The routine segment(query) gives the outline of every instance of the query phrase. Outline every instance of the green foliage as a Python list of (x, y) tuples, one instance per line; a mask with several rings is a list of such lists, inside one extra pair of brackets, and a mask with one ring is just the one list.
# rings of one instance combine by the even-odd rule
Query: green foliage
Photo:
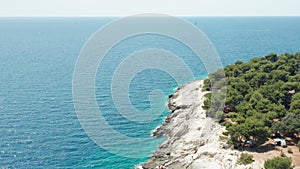
[(220, 111), (217, 111), (216, 114), (216, 118), (223, 118), (224, 116), (224, 112)]
[(266, 56), (266, 59), (271, 61), (272, 62), (276, 62), (278, 58), (276, 54), (274, 53), (270, 53), (270, 54)]
[(204, 82), (204, 84), (202, 88), (202, 91), (210, 91), (211, 87), (211, 84), (210, 79), (205, 79)]
[(242, 153), (240, 157), (238, 162), (241, 164), (242, 164), (246, 165), (251, 163), (255, 160), (253, 160), (253, 155), (251, 155), (247, 153)]
[(211, 99), (212, 94), (210, 93), (208, 93), (204, 95), (207, 99)]
[[(300, 132), (300, 53), (292, 54), (287, 53), (279, 56), (273, 53), (261, 58), (252, 58), (249, 62), (245, 63), (240, 61), (235, 62), (235, 64), (229, 65), (224, 68), (225, 76), (220, 69), (209, 76), (209, 80), (205, 80), (205, 84), (220, 91), (227, 91), (225, 96), (218, 96), (217, 92), (213, 98), (206, 101), (204, 107), (218, 115), (224, 115), (219, 112), (217, 112), (222, 105), (221, 102), (225, 103), (226, 107), (230, 109), (230, 113), (226, 114), (236, 125), (224, 123), (227, 127), (231, 138), (231, 142), (235, 145), (239, 145), (252, 137), (257, 144), (262, 144), (270, 135), (270, 133), (276, 131), (287, 132), (291, 134)], [(274, 122), (274, 119), (279, 119), (279, 122)], [(211, 101), (215, 101), (213, 105)]]
[(284, 131), (290, 134), (296, 133), (300, 133), (300, 114), (288, 113), (281, 121), (273, 124), (272, 129), (275, 131)]
[(241, 145), (243, 140), (247, 140), (252, 136), (254, 140), (257, 144), (263, 144), (267, 139), (270, 135), (270, 130), (269, 128), (265, 126), (263, 121), (253, 116), (246, 119), (243, 122), (239, 121), (239, 123), (235, 125), (233, 125), (229, 128), (228, 129), (229, 132), (232, 137), (231, 138), (234, 145)]
[(290, 169), (291, 167), (291, 159), (286, 157), (275, 157), (275, 158), (265, 161), (264, 165), (265, 169)]
[(230, 132), (226, 131), (222, 133), (223, 135), (228, 136), (230, 134), (228, 133)]
[(297, 146), (300, 152), (300, 141), (298, 141)]
[(290, 112), (292, 112), (296, 114), (300, 114), (300, 100), (296, 100), (292, 101), (292, 102), (290, 106)]
[(210, 79), (206, 79), (205, 78), (204, 83), (205, 86), (210, 84)]
[(212, 93), (208, 93), (203, 96), (207, 99), (205, 99), (203, 108), (204, 110), (208, 110), (210, 108), (211, 102)]

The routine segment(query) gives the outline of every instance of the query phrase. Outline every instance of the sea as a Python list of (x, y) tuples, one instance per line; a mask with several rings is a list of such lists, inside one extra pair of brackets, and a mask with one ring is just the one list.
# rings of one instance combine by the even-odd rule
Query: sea
[[(89, 39), (98, 30), (119, 18), (108, 17), (104, 18), (99, 17), (85, 18), (42, 17), (30, 18), (23, 17), (17, 18), (16, 17), (0, 18), (0, 168), (67, 168), (74, 169), (90, 168), (109, 169), (128, 169), (148, 160), (157, 147), (165, 138), (153, 139), (151, 143), (143, 147), (144, 155), (136, 158), (107, 148), (112, 147), (116, 150), (124, 148), (122, 140), (113, 140), (112, 133), (108, 133), (102, 139), (107, 139), (106, 146), (99, 145), (90, 137), (82, 126), (76, 112), (73, 93), (73, 78), (77, 60), (81, 51)], [(168, 97), (179, 85), (171, 74), (167, 72), (152, 68), (147, 69), (137, 72), (130, 80), (127, 96), (132, 105), (116, 105), (111, 93), (112, 78), (115, 71), (126, 57), (135, 52), (151, 48), (157, 48), (170, 51), (180, 58), (190, 68), (196, 79), (206, 78), (208, 73), (202, 61), (189, 49), (183, 44), (171, 38), (153, 34), (141, 34), (119, 42), (106, 54), (98, 68), (95, 78), (95, 98), (106, 124), (115, 131), (130, 138), (137, 138), (142, 140), (151, 137), (151, 132), (162, 123), (168, 112), (166, 105)], [(182, 19), (197, 27), (204, 33), (216, 50), (223, 65), (232, 64), (239, 60), (245, 62), (254, 57), (261, 57), (272, 52), (278, 54), (300, 52), (300, 17), (183, 17)], [(142, 113), (152, 109), (149, 94), (158, 89), (163, 92), (165, 97), (159, 99), (159, 109), (164, 110), (154, 119), (147, 122), (136, 122), (119, 113), (119, 109), (126, 110), (128, 106), (133, 106), (135, 110)], [(140, 146), (127, 147), (128, 153), (142, 151)], [(116, 79), (116, 84), (124, 84), (125, 79)], [(176, 63), (170, 63), (170, 67), (176, 67)]]

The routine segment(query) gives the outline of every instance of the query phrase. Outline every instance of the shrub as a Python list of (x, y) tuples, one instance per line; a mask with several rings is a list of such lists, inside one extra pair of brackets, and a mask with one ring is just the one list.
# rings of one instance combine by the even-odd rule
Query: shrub
[(219, 140), (222, 141), (227, 141), (228, 139), (228, 137), (224, 136), (220, 135), (222, 136), (219, 136)]
[(204, 85), (210, 85), (210, 79), (205, 79), (204, 81)]
[(290, 169), (291, 167), (291, 159), (286, 157), (275, 157), (275, 158), (265, 161), (264, 165), (265, 169)]
[(253, 155), (251, 155), (247, 153), (242, 153), (239, 160), (239, 163), (242, 164), (246, 165), (251, 163), (255, 160), (253, 160)]
[(204, 82), (204, 86), (202, 87), (202, 91), (210, 91), (210, 79), (205, 79)]
[(212, 94), (210, 93), (208, 93), (203, 96), (207, 99), (204, 100), (204, 106), (201, 107), (205, 110), (208, 110), (210, 108), (211, 102), (211, 98)]
[(281, 157), (287, 157), (285, 153), (283, 151), (281, 154)]
[(202, 89), (203, 92), (208, 91), (210, 91), (210, 87), (208, 86), (204, 86)]
[(228, 131), (224, 131), (222, 134), (226, 136), (230, 135), (229, 134), (229, 132)]
[(216, 114), (216, 118), (222, 118), (220, 119), (224, 118), (224, 113), (221, 111), (217, 111)]
[(206, 99), (205, 101), (204, 99), (204, 106), (201, 107), (205, 110), (208, 110), (209, 109), (211, 104), (211, 100), (210, 99)]

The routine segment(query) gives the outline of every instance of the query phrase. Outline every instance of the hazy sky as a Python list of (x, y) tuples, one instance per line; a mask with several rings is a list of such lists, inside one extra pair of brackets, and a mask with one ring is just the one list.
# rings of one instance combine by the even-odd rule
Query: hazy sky
[(0, 16), (124, 16), (142, 13), (160, 13), (179, 16), (300, 16), (300, 0), (0, 0)]

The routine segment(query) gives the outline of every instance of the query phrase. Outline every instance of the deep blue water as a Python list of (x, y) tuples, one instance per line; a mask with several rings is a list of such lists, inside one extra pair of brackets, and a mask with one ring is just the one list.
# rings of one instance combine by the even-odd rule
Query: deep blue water
[[(91, 35), (102, 26), (112, 20), (112, 18), (0, 18), (0, 167), (8, 168), (133, 168), (136, 164), (145, 161), (148, 157), (139, 159), (122, 157), (111, 153), (99, 147), (86, 135), (79, 122), (74, 107), (72, 92), (72, 78), (76, 60), (82, 47)], [(300, 17), (236, 17), (222, 18), (208, 17), (206, 18), (185, 18), (204, 32), (215, 47), (224, 65), (231, 64), (238, 60), (247, 61), (251, 58), (263, 56), (271, 52), (280, 53), (288, 52), (293, 53), (300, 51)], [(182, 58), (191, 69), (197, 78), (205, 77), (207, 74), (200, 60), (183, 45), (171, 39), (154, 35), (141, 35), (129, 39), (116, 45), (107, 55), (99, 67), (96, 79), (96, 96), (99, 108), (103, 113), (108, 123), (116, 130), (130, 137), (147, 138), (155, 127), (160, 124), (167, 113), (167, 109), (158, 119), (146, 124), (138, 124), (127, 119), (118, 114), (114, 106), (110, 92), (111, 79), (113, 72), (124, 58), (133, 52), (147, 48), (162, 48), (173, 52)], [(136, 109), (141, 111), (146, 110), (151, 106), (147, 96), (153, 89), (161, 89), (166, 95), (171, 94), (177, 85), (171, 76), (161, 71), (149, 69), (138, 73), (131, 83), (129, 96)], [(149, 149), (149, 157), (154, 149), (145, 146), (145, 149)], [(166, 103), (167, 98), (162, 98), (161, 102)], [(156, 145), (162, 140), (157, 140), (152, 144)]]

